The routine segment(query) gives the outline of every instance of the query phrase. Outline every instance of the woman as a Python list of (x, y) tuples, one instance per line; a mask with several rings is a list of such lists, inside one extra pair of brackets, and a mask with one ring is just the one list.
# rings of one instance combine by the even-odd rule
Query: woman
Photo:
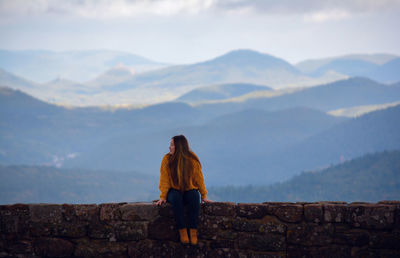
[(201, 164), (198, 158), (190, 149), (187, 139), (183, 135), (173, 136), (171, 140), (168, 153), (163, 157), (160, 170), (160, 181), (159, 185), (160, 193), (160, 200), (155, 204), (160, 205), (167, 202), (171, 203), (173, 210), (177, 227), (179, 231), (181, 244), (189, 244), (189, 239), (187, 230), (185, 226), (184, 213), (184, 205), (188, 205), (190, 242), (193, 246), (197, 244), (197, 226), (200, 207), (200, 199), (199, 192), (200, 192), (202, 202), (210, 202), (207, 198), (207, 191), (205, 187), (204, 180), (201, 169)]

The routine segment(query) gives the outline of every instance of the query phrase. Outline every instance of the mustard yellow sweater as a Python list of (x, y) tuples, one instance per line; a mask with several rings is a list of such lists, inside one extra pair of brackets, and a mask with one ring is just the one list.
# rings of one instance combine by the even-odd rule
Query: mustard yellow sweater
[[(180, 187), (174, 184), (171, 178), (170, 170), (168, 164), (168, 158), (170, 154), (166, 154), (163, 158), (161, 163), (160, 174), (160, 181), (159, 185), (160, 193), (160, 199), (166, 200), (169, 188), (180, 189)], [(205, 187), (203, 175), (201, 169), (201, 164), (192, 158), (193, 166), (193, 171), (188, 187), (184, 190), (186, 191), (194, 189), (198, 189), (201, 195), (201, 199), (206, 199), (207, 191)]]

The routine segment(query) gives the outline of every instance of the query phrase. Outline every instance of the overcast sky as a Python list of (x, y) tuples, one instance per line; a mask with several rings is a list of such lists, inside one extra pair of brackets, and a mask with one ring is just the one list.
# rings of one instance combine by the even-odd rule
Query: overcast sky
[(66, 0), (0, 0), (0, 48), (12, 50), (29, 49), (42, 49), (58, 51), (72, 50), (105, 49), (126, 51), (158, 61), (170, 63), (191, 63), (206, 60), (236, 49), (251, 49), (282, 58), (292, 63), (311, 58), (316, 58), (356, 53), (388, 53), (400, 55), (400, 0), (245, 0)]

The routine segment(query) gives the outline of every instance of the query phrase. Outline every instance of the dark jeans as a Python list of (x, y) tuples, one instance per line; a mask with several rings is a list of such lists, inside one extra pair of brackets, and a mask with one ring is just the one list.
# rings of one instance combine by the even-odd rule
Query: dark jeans
[(171, 188), (168, 192), (167, 196), (167, 200), (172, 206), (178, 230), (185, 228), (184, 210), (184, 206), (188, 206), (189, 224), (189, 228), (197, 228), (199, 214), (200, 208), (200, 196), (199, 191), (195, 189), (193, 190), (186, 191), (182, 194), (180, 191)]

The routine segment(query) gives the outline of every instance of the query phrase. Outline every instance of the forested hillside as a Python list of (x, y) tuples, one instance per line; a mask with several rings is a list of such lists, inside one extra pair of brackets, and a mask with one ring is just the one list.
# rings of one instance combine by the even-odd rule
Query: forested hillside
[(400, 200), (400, 151), (385, 151), (379, 153), (371, 154), (352, 160), (318, 171), (304, 172), (283, 183), (279, 183), (268, 186), (256, 186), (252, 185), (237, 187), (232, 186), (220, 187), (213, 187), (209, 189), (210, 194), (210, 198), (221, 201), (248, 202), (283, 201), (295, 202), (333, 201), (344, 201), (349, 202), (360, 201), (375, 202), (381, 200)]

